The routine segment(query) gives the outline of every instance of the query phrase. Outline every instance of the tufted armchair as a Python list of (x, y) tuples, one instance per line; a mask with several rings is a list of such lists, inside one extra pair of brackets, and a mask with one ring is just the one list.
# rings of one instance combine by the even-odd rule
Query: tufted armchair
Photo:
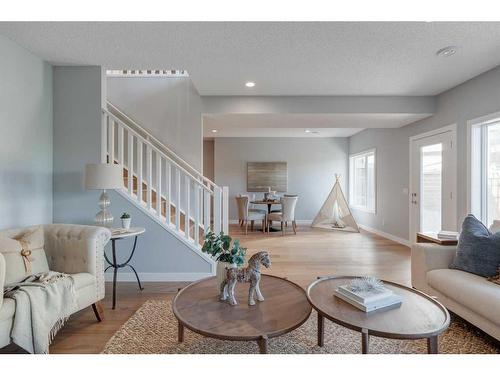
[[(108, 228), (89, 226), (65, 224), (50, 224), (42, 226), (44, 234), (44, 248), (47, 261), (50, 270), (71, 274), (74, 280), (78, 308), (75, 312), (90, 306), (92, 307), (98, 321), (103, 320), (103, 311), (99, 303), (104, 297), (104, 247), (112, 235)], [(3, 299), (0, 293), (0, 348), (10, 344), (10, 334), (15, 313), (15, 303), (13, 299), (7, 298)], [(4, 230), (0, 231), (0, 237), (15, 238), (38, 227), (28, 227), (26, 228)], [(0, 248), (0, 289), (2, 292), (5, 285), (6, 263)]]

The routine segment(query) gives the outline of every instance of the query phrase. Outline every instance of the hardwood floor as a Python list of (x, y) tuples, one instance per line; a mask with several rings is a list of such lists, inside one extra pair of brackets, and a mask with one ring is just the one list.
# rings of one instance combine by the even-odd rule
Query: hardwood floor
[[(410, 249), (391, 241), (364, 231), (360, 234), (335, 231), (314, 230), (306, 226), (299, 226), (297, 235), (293, 235), (291, 227), (287, 228), (287, 235), (283, 237), (280, 232), (265, 234), (261, 232), (250, 232), (246, 236), (238, 226), (231, 226), (230, 233), (234, 238), (239, 238), (243, 246), (248, 247), (248, 257), (260, 250), (267, 250), (271, 253), (272, 267), (264, 272), (287, 278), (305, 287), (318, 276), (335, 274), (342, 275), (374, 275), (381, 278), (409, 285), (410, 281)], [(148, 299), (171, 299), (179, 288), (187, 283), (144, 283), (145, 290), (139, 291), (136, 283), (122, 283), (118, 282), (117, 310), (111, 310), (111, 283), (106, 284), (106, 297), (103, 303), (105, 318), (104, 322), (98, 323), (90, 307), (74, 315), (56, 337), (50, 349), (50, 353), (99, 353), (110, 338), (131, 315)]]

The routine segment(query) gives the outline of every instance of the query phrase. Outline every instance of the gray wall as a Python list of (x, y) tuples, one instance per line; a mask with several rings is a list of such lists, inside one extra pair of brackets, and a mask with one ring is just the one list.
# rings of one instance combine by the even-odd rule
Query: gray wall
[(0, 228), (7, 228), (52, 222), (52, 71), (52, 66), (0, 35), (0, 128), (1, 132), (0, 143)]
[(203, 96), (203, 112), (207, 114), (212, 113), (295, 113), (303, 114), (308, 113), (316, 114), (321, 113), (363, 113), (432, 115), (435, 110), (435, 97), (430, 96), (308, 96)]
[[(92, 224), (94, 216), (99, 209), (97, 203), (100, 191), (84, 191), (84, 171), (86, 163), (95, 163), (99, 161), (102, 90), (101, 67), (54, 67), (54, 222)], [(120, 226), (119, 217), (125, 210), (132, 215), (132, 225), (146, 227), (146, 232), (140, 239), (138, 250), (133, 262), (138, 272), (142, 273), (143, 280), (186, 280), (192, 278), (194, 273), (203, 276), (211, 270), (208, 263), (190, 250), (182, 243), (117, 193), (111, 192), (111, 211), (115, 219), (115, 226)], [(123, 241), (118, 244), (126, 252), (130, 251), (131, 241)], [(132, 280), (128, 273), (124, 278)]]
[(203, 176), (213, 181), (215, 180), (214, 171), (214, 153), (215, 143), (213, 139), (203, 140)]
[[(342, 176), (342, 186), (345, 191), (348, 168), (348, 138), (318, 138), (314, 139), (298, 138), (215, 138), (215, 182), (220, 186), (229, 186), (230, 199), (230, 220), (237, 220), (238, 216), (234, 197), (246, 191), (247, 167), (246, 162), (251, 161), (286, 161), (288, 169), (288, 192), (300, 195), (296, 210), (296, 220), (313, 220), (334, 184), (336, 172)], [(255, 193), (257, 197), (262, 197), (262, 193)], [(253, 193), (249, 193), (251, 198)]]
[(147, 77), (141, 78), (107, 77), (107, 97), (110, 102), (115, 105), (140, 125), (145, 128), (183, 159), (200, 172), (202, 169), (202, 105), (201, 98), (189, 78), (177, 78)]
[(377, 149), (377, 195), (377, 214), (371, 214), (354, 211), (355, 216), (359, 223), (385, 232), (404, 239), (409, 239), (409, 225), (408, 196), (402, 192), (404, 188), (408, 188), (409, 180), (408, 168), (409, 164), (409, 137), (451, 124), (457, 124), (458, 179), (457, 183), (458, 193), (458, 221), (459, 225), (467, 213), (467, 184), (466, 155), (467, 121), (500, 110), (500, 66), (437, 96), (436, 101), (436, 114), (430, 118), (419, 121), (399, 129), (392, 130), (372, 129), (363, 131), (351, 137), (349, 141), (349, 150), (351, 154), (373, 147)]

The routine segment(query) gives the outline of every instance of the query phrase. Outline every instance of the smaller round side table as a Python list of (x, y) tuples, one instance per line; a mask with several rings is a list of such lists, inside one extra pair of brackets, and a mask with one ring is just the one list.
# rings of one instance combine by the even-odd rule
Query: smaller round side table
[(427, 339), (428, 354), (438, 354), (438, 336), (449, 327), (450, 316), (446, 308), (440, 303), (431, 297), (419, 291), (393, 282), (383, 281), (385, 286), (401, 297), (402, 303), (400, 307), (387, 310), (382, 310), (366, 313), (337, 297), (333, 293), (339, 286), (348, 284), (355, 276), (334, 276), (317, 279), (307, 288), (307, 296), (309, 301), (318, 314), (318, 346), (324, 346), (324, 322), (325, 318), (350, 329), (361, 332), (361, 345), (363, 354), (367, 354), (369, 350), (369, 336), (375, 336), (393, 339), (409, 340), (418, 339)]
[[(113, 268), (113, 288), (112, 305), (112, 309), (115, 309), (116, 305), (116, 285), (118, 269), (120, 268), (127, 267), (131, 268), (135, 275), (139, 286), (139, 290), (143, 290), (139, 277), (134, 267), (129, 263), (131, 260), (135, 252), (137, 244), (138, 236), (143, 234), (146, 228), (136, 227), (125, 230), (127, 232), (121, 232), (113, 233), (113, 228), (112, 231), (111, 241), (112, 243), (112, 260), (110, 260), (104, 251), (104, 256), (106, 261), (108, 265), (105, 270), (105, 273), (109, 268)], [(134, 237), (134, 241), (132, 250), (128, 258), (125, 262), (121, 263), (117, 263), (116, 248), (116, 241), (124, 239)]]

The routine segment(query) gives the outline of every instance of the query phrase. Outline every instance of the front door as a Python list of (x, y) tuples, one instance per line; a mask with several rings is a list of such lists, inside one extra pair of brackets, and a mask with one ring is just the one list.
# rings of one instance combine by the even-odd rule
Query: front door
[(457, 231), (456, 194), (456, 155), (454, 151), (454, 129), (435, 134), (412, 137), (410, 144), (411, 148), (410, 219), (410, 242), (415, 242), (417, 232), (437, 233), (441, 230)]

